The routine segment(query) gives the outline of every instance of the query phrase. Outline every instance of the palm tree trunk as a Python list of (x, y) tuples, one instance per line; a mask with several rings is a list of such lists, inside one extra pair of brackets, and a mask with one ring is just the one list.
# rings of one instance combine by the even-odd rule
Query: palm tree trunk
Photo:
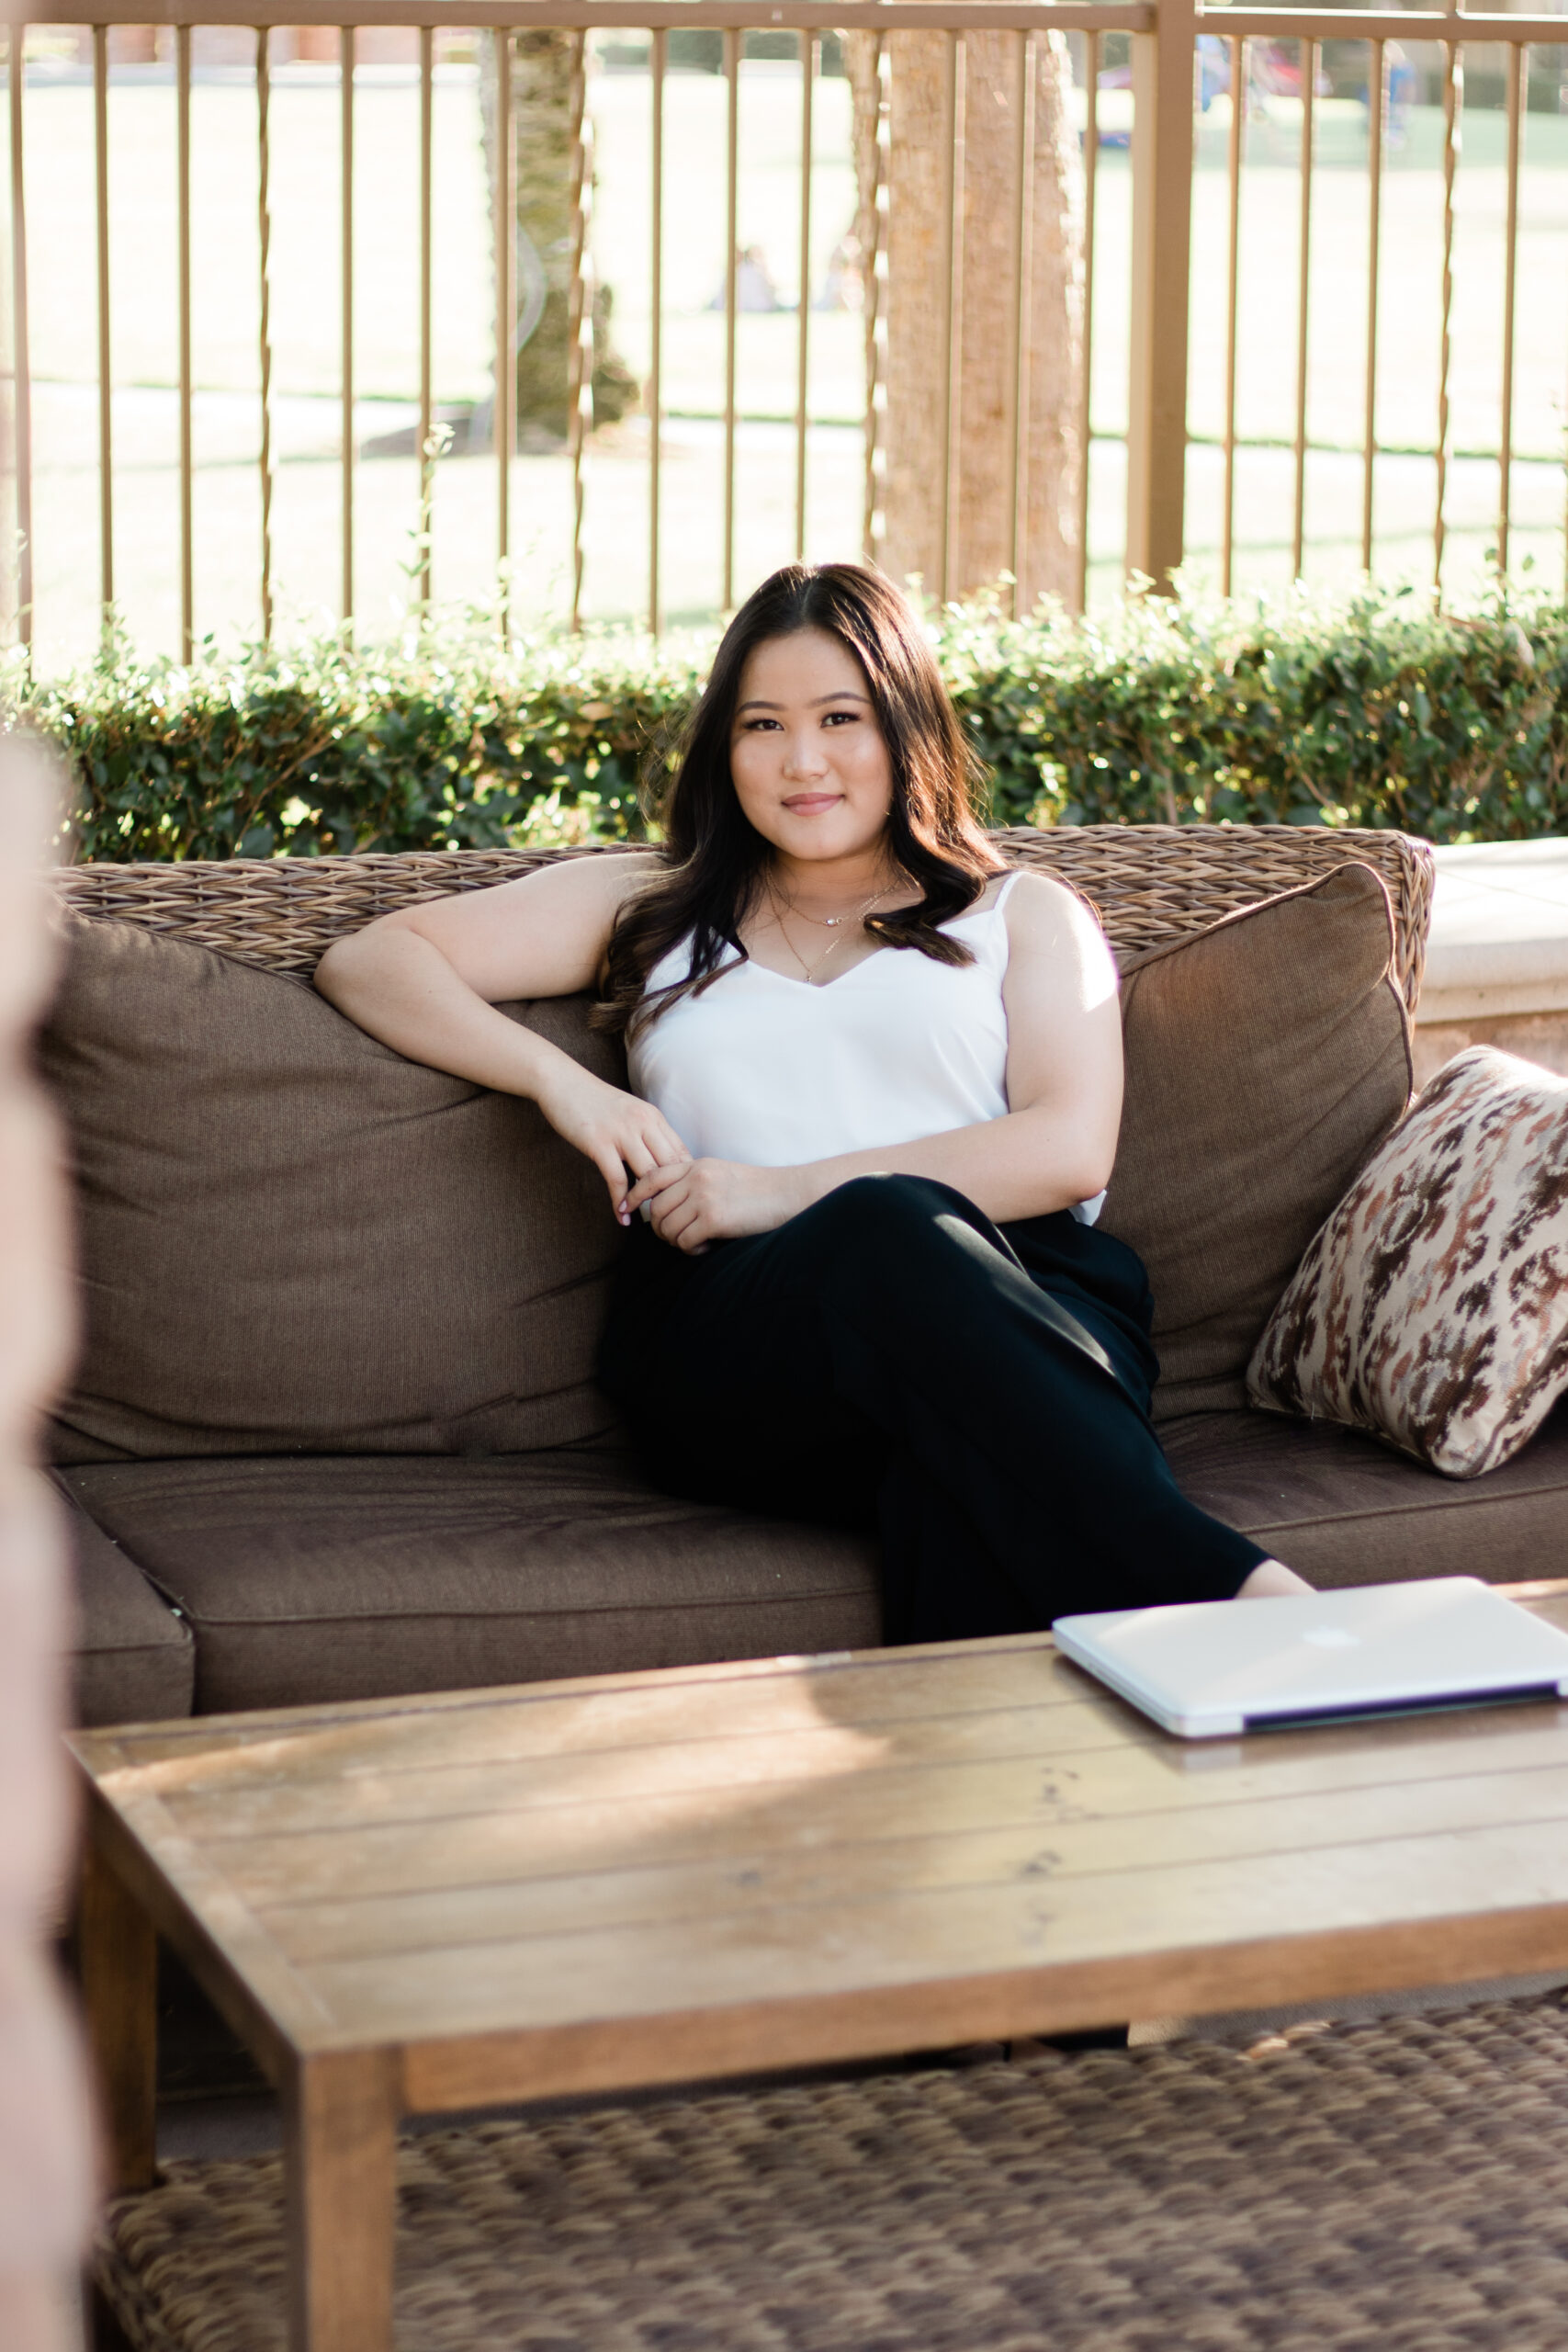
[[(919, 576), (928, 595), (974, 594), (1016, 570), (1018, 610), (1028, 610), (1045, 593), (1074, 603), (1078, 584), (1078, 494), (1085, 453), (1079, 407), (1083, 332), (1082, 160), (1067, 105), (1072, 73), (1063, 36), (1036, 35), (1033, 45), (1033, 147), (1027, 213), (1021, 184), (1021, 120), (1026, 105), (1024, 46), (1016, 34), (978, 31), (964, 35), (953, 252), (947, 221), (952, 54), (946, 33), (898, 32), (881, 38), (889, 54), (886, 330), (883, 566), (897, 579)], [(878, 90), (874, 35), (855, 34), (847, 40), (863, 224), (872, 199)], [(959, 358), (949, 383), (950, 346), (934, 324), (950, 315)], [(1028, 269), (1020, 267), (1020, 234), (1027, 226)], [(1026, 407), (1021, 434), (1017, 401), (1021, 383)]]
[[(568, 431), (572, 231), (571, 204), (571, 90), (574, 35), (567, 31), (531, 28), (512, 33), (513, 145), (516, 162), (515, 412), (520, 445), (564, 443)], [(608, 288), (595, 292), (593, 327), (593, 411), (595, 424), (615, 421), (637, 402), (638, 388), (610, 345)], [(481, 107), (491, 220), (494, 220), (497, 79), (492, 44), (481, 42)]]

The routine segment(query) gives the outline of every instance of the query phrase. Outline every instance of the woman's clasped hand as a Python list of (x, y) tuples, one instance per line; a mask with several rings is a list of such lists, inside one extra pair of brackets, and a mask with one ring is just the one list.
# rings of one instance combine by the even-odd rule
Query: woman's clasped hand
[(572, 1065), (547, 1077), (537, 1097), (539, 1107), (556, 1132), (591, 1160), (604, 1177), (617, 1222), (627, 1227), (646, 1206), (649, 1221), (660, 1238), (691, 1254), (714, 1241), (771, 1230), (807, 1204), (810, 1195), (794, 1170), (751, 1167), (712, 1158), (694, 1159), (656, 1106)]
[(690, 1155), (664, 1115), (649, 1102), (601, 1080), (562, 1057), (560, 1067), (547, 1069), (536, 1095), (539, 1108), (558, 1135), (592, 1162), (605, 1180), (613, 1210), (621, 1225), (628, 1224), (633, 1211), (627, 1198), (632, 1186), (655, 1170), (689, 1163)]
[(661, 1239), (689, 1253), (700, 1252), (714, 1241), (763, 1233), (776, 1228), (810, 1203), (811, 1192), (795, 1169), (750, 1166), (713, 1158), (682, 1159), (645, 1173), (627, 1196), (626, 1221), (646, 1205), (653, 1229)]

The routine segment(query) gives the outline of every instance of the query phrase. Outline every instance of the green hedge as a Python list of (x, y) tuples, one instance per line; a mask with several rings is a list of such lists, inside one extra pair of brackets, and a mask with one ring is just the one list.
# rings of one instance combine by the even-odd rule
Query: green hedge
[[(1369, 592), (1348, 601), (1300, 596), (1269, 604), (1134, 601), (1084, 624), (1053, 614), (1010, 625), (985, 605), (952, 609), (931, 622), (942, 667), (991, 778), (996, 821), (1256, 821), (1403, 827), (1443, 842), (1568, 831), (1568, 607), (1497, 600), (1471, 614), (1439, 613), (1413, 593)], [(13, 670), (7, 708), (69, 749), (75, 782), (75, 855), (115, 860), (470, 846), (640, 832), (636, 781), (651, 747), (694, 692), (710, 644), (601, 637), (523, 645), (506, 653), (468, 639), (355, 655), (332, 639), (184, 670), (115, 657), (76, 679), (34, 684)]]

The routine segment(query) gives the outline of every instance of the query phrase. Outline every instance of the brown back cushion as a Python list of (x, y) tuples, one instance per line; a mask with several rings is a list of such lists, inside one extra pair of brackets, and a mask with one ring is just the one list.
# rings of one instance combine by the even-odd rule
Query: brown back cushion
[[(499, 1453), (589, 1441), (610, 1420), (590, 1381), (604, 1287), (619, 1239), (599, 1175), (550, 1131), (535, 1106), (415, 1066), (371, 1040), (302, 983), (129, 923), (71, 921), (62, 985), (41, 1042), (41, 1062), (65, 1115), (76, 1177), (85, 1331), (73, 1390), (58, 1410), (54, 1453), (61, 1462), (280, 1452)], [(589, 1032), (581, 999), (505, 1008), (607, 1078), (619, 1077), (615, 1049)]]
[(1155, 1417), (1246, 1404), (1245, 1371), (1257, 1340), (1310, 1240), (1408, 1102), (1411, 1074), (1408, 1019), (1391, 974), (1394, 940), (1388, 890), (1371, 867), (1348, 862), (1322, 880), (1224, 919), (1203, 932), (1128, 960), (1123, 968), (1122, 1014), (1128, 1080), (1117, 1160), (1101, 1222), (1145, 1258), (1155, 1296), (1155, 1340), (1162, 1368)]

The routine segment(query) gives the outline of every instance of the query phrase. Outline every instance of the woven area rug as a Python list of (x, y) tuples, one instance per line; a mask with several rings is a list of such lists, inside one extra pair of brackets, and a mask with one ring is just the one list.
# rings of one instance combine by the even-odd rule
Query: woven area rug
[[(1201, 2043), (1064, 2054), (424, 2132), (400, 2147), (397, 2352), (1562, 2352), (1568, 2340), (1568, 2009), (1554, 1996), (1455, 2013), (1272, 2036), (1245, 2051)], [(165, 2184), (111, 2208), (96, 2259), (98, 2284), (137, 2352), (284, 2352), (280, 2160), (171, 2165)]]

